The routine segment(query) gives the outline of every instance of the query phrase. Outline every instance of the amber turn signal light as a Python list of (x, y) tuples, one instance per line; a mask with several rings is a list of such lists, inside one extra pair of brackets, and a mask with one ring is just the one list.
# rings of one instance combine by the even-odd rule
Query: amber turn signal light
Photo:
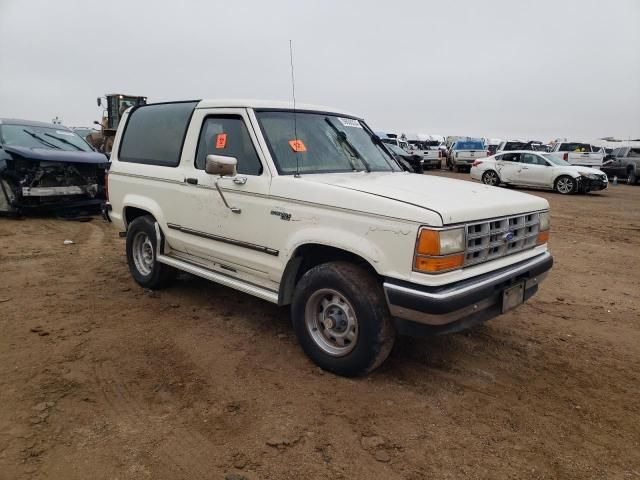
[(417, 256), (415, 259), (415, 270), (431, 273), (442, 272), (463, 267), (465, 257), (463, 253), (458, 255), (454, 255), (441, 257), (425, 257)]
[(440, 240), (438, 231), (432, 230), (423, 229), (420, 233), (416, 250), (416, 253), (422, 255), (440, 255)]
[(541, 245), (548, 242), (550, 234), (549, 230), (546, 230), (538, 233), (536, 244)]

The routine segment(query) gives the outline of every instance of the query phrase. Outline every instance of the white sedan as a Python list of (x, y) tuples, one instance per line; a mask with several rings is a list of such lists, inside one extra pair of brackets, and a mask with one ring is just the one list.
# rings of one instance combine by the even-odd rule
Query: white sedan
[(470, 172), (472, 178), (483, 182), (488, 185), (497, 186), (501, 184), (551, 189), (563, 194), (582, 193), (606, 189), (608, 185), (607, 176), (601, 171), (593, 168), (574, 166), (563, 160), (546, 153), (522, 150), (518, 151), (501, 152), (486, 158), (476, 160), (473, 164)]

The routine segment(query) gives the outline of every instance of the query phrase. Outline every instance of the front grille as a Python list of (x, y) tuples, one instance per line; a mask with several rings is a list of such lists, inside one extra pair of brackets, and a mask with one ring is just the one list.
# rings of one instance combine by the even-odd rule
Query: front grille
[(469, 266), (503, 257), (515, 253), (535, 247), (539, 228), (539, 213), (530, 213), (522, 215), (500, 218), (466, 225), (466, 239), (465, 266)]

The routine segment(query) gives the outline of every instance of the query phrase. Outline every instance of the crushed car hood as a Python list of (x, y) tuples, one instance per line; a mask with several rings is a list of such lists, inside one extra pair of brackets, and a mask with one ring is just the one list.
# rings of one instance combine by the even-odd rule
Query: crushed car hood
[(492, 187), (479, 183), (421, 174), (377, 172), (371, 173), (356, 172), (352, 173), (328, 174), (310, 174), (301, 176), (304, 181), (321, 183), (387, 198), (392, 201), (402, 202), (437, 212), (442, 218), (444, 224), (449, 224), (512, 215), (526, 212), (549, 209), (548, 202), (539, 197), (498, 187)]
[(104, 154), (92, 151), (87, 152), (83, 151), (69, 151), (46, 149), (31, 148), (3, 145), (3, 149), (7, 152), (21, 156), (22, 158), (37, 161), (50, 161), (76, 163), (95, 164), (105, 164), (109, 162), (107, 158)]

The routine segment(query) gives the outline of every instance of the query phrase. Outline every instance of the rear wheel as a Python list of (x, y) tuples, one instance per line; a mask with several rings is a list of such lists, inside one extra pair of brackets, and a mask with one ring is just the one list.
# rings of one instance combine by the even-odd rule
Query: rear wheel
[(482, 178), (482, 182), (487, 185), (493, 186), (497, 186), (500, 184), (500, 180), (498, 175), (495, 171), (491, 170), (488, 170), (483, 173)]
[(155, 220), (150, 216), (146, 215), (137, 218), (131, 222), (127, 230), (126, 247), (127, 258), (129, 269), (135, 281), (144, 288), (155, 289), (166, 287), (175, 279), (177, 272), (174, 268), (167, 266), (156, 261), (158, 240), (155, 227)]
[(395, 332), (380, 283), (374, 276), (361, 267), (347, 262), (331, 262), (317, 266), (306, 272), (297, 285), (292, 304), (292, 322), (299, 342), (306, 354), (321, 368), (343, 376), (356, 376), (368, 373), (378, 367), (387, 357), (394, 343)]
[(629, 169), (627, 177), (627, 183), (632, 185), (636, 184), (638, 180), (635, 170), (632, 168), (630, 169)]
[(560, 193), (565, 195), (575, 193), (577, 188), (576, 180), (571, 177), (566, 175), (558, 177), (555, 182), (555, 190)]

